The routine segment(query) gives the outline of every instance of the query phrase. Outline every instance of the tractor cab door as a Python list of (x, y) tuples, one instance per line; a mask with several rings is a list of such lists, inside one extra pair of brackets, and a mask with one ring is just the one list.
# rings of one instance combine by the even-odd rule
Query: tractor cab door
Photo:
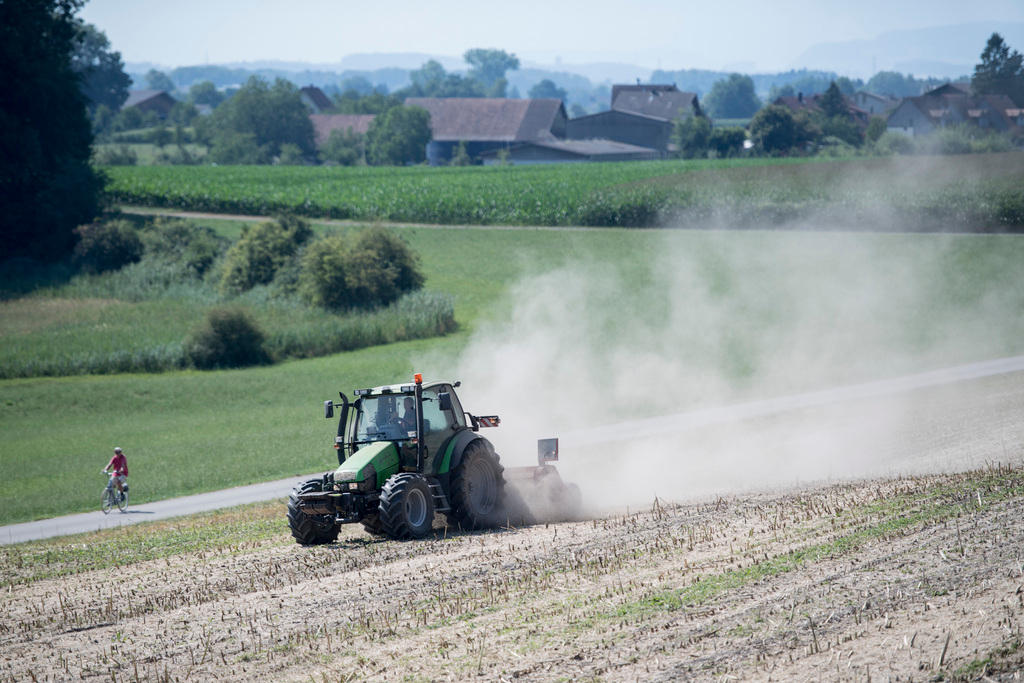
[[(424, 421), (424, 441), (427, 451), (426, 471), (433, 471), (432, 460), (440, 454), (442, 445), (461, 428), (466, 426), (465, 417), (458, 399), (451, 386), (446, 384), (439, 384), (424, 388), (422, 393), (423, 399), (422, 406)], [(451, 410), (442, 410), (439, 398), (439, 393), (448, 393), (451, 399)]]

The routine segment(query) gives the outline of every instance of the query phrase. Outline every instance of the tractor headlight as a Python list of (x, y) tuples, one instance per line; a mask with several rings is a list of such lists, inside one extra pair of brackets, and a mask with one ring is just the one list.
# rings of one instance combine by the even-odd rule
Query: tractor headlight
[(360, 487), (360, 483), (358, 482), (348, 482), (348, 489), (351, 491), (358, 491)]

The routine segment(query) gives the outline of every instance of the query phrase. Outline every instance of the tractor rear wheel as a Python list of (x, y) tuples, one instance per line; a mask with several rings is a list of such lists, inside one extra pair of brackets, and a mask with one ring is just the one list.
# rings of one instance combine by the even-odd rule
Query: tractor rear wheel
[(323, 491), (323, 481), (320, 477), (306, 481), (294, 489), (289, 498), (287, 515), (291, 532), (296, 541), (303, 545), (314, 545), (330, 543), (336, 541), (339, 531), (339, 526), (335, 523), (332, 515), (307, 515), (299, 508), (300, 494)]
[(481, 438), (469, 444), (463, 454), (461, 462), (452, 474), (449, 497), (452, 509), (449, 516), (451, 523), (459, 525), (462, 529), (470, 530), (494, 527), (501, 523), (504, 512), (504, 487), (503, 468), (500, 464), (500, 459), (489, 442)]
[(378, 515), (383, 531), (389, 536), (396, 539), (422, 538), (429, 534), (433, 524), (434, 512), (433, 496), (427, 480), (421, 475), (413, 473), (401, 473), (393, 476), (387, 480), (380, 494)]
[(361, 522), (366, 532), (378, 536), (384, 535), (385, 533), (382, 526), (379, 515), (375, 513), (364, 518)]

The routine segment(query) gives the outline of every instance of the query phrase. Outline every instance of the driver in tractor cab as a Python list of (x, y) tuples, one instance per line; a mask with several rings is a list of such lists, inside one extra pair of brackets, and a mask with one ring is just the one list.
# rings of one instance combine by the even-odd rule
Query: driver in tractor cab
[(399, 423), (402, 429), (407, 432), (414, 431), (416, 428), (415, 402), (413, 398), (407, 396), (404, 400), (404, 416), (400, 419)]

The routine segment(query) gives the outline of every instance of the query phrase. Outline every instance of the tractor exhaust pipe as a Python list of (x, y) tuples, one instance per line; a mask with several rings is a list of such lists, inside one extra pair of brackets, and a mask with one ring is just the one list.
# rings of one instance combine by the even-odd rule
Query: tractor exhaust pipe
[(424, 448), (424, 422), (422, 408), (422, 374), (417, 372), (414, 376), (415, 413), (416, 425), (417, 472), (422, 472), (425, 457)]

